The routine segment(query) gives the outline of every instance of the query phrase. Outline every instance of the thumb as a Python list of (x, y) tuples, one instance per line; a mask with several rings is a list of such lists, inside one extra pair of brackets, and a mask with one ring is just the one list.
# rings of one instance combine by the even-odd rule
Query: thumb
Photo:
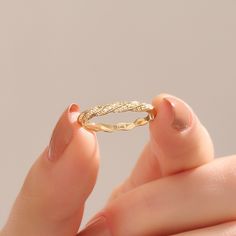
[(180, 99), (168, 94), (160, 94), (153, 99), (152, 103), (157, 113), (157, 114), (154, 120), (150, 122), (149, 131), (150, 129), (150, 138), (144, 147), (131, 173), (126, 180), (114, 189), (108, 201), (109, 202), (113, 200), (122, 194), (127, 192), (141, 185), (154, 180), (186, 170), (192, 169), (209, 162), (213, 160), (214, 156), (214, 148), (213, 143), (209, 134), (196, 115), (190, 106)]
[(178, 172), (188, 170), (199, 166), (211, 161), (214, 157), (214, 148), (212, 140), (208, 132), (190, 106), (180, 99), (176, 97), (166, 94), (162, 94), (153, 99), (153, 104), (157, 111), (159, 110), (159, 116), (150, 125), (150, 144), (152, 152), (156, 156), (159, 163), (161, 174), (163, 176), (174, 174)]
[(85, 201), (93, 189), (96, 180), (98, 168), (99, 150), (95, 133), (83, 129), (77, 122), (77, 118), (79, 114), (79, 108), (76, 104), (72, 104), (65, 110), (54, 129), (50, 143), (32, 166), (11, 211), (9, 218), (2, 232), (2, 235), (44, 235), (71, 236), (76, 234), (80, 225)]

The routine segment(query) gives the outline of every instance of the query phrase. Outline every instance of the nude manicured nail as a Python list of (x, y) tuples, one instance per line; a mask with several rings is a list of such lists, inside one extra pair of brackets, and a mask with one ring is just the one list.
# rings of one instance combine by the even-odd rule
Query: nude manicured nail
[(71, 140), (73, 135), (73, 123), (76, 119), (76, 115), (77, 115), (79, 111), (79, 107), (78, 105), (73, 103), (65, 110), (60, 118), (57, 123), (53, 131), (49, 146), (49, 148), (48, 159), (53, 161), (54, 160), (58, 159), (62, 154)]
[(186, 103), (179, 99), (171, 96), (167, 96), (169, 97), (164, 97), (163, 100), (167, 102), (171, 109), (172, 114), (173, 118), (171, 125), (174, 129), (180, 132), (184, 131), (191, 127), (193, 119), (193, 112), (192, 110)]
[(86, 228), (79, 233), (79, 236), (111, 236), (111, 234), (107, 226), (105, 217), (101, 216), (100, 217), (93, 220), (86, 226)]

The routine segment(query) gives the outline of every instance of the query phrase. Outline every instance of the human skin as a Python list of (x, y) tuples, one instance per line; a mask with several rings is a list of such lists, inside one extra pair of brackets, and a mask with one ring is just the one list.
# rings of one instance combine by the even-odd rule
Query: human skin
[(99, 147), (95, 132), (84, 130), (76, 120), (80, 112), (79, 106), (75, 104), (70, 105), (63, 113), (54, 129), (49, 145), (45, 148), (31, 168), (27, 176), (12, 208), (8, 219), (0, 234), (0, 236), (8, 236), (12, 235), (25, 236), (29, 235), (40, 236), (83, 236), (90, 235), (135, 236), (156, 235), (195, 236), (200, 235), (205, 236), (236, 235), (236, 207), (234, 203), (236, 194), (236, 155), (214, 159), (214, 149), (210, 136), (190, 107), (180, 99), (166, 94), (161, 94), (153, 99), (152, 103), (157, 111), (157, 115), (154, 120), (149, 123), (150, 138), (145, 145), (135, 166), (126, 180), (114, 189), (104, 208), (91, 219), (86, 228), (78, 233), (86, 200), (92, 191), (95, 184), (99, 167)]

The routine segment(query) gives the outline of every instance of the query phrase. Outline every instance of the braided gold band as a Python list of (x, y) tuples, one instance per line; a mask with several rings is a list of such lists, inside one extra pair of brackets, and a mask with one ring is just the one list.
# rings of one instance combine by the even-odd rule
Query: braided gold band
[[(125, 131), (133, 129), (135, 127), (147, 124), (147, 123), (155, 118), (156, 113), (154, 108), (151, 104), (141, 103), (137, 101), (133, 101), (129, 102), (125, 101), (120, 101), (122, 102), (116, 102), (111, 104), (99, 105), (91, 109), (89, 109), (83, 112), (78, 116), (78, 120), (77, 120), (84, 128), (95, 131), (100, 131), (111, 132), (121, 130)], [(147, 112), (148, 114), (146, 117), (137, 119), (133, 122), (126, 123), (122, 122), (115, 124), (93, 123), (89, 122), (90, 119), (97, 116), (101, 116), (105, 115), (109, 113), (113, 113), (128, 112), (126, 111), (139, 112)]]

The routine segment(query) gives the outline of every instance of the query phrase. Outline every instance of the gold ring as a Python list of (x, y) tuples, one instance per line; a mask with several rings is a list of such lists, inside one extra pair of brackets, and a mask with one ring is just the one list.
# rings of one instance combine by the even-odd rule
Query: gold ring
[[(118, 102), (114, 102), (116, 103), (95, 106), (94, 108), (86, 110), (79, 115), (77, 121), (85, 128), (89, 130), (111, 132), (120, 130), (125, 131), (133, 129), (135, 127), (144, 125), (155, 118), (156, 114), (156, 112), (154, 108), (151, 104), (141, 103), (137, 101), (133, 101), (129, 102), (125, 101), (122, 101)], [(113, 113), (128, 112), (126, 111), (139, 112), (147, 112), (148, 114), (146, 117), (137, 119), (133, 122), (126, 123), (122, 122), (115, 124), (93, 123), (92, 123), (88, 121), (94, 117), (101, 116), (103, 116), (109, 113)]]

